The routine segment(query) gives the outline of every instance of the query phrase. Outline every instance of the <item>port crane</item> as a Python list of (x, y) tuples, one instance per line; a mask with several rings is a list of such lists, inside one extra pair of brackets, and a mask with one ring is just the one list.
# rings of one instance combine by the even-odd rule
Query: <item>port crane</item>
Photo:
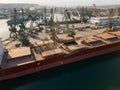
[(77, 11), (73, 10), (75, 11), (71, 11), (71, 13), (72, 21), (77, 22), (81, 21), (80, 20), (80, 14), (78, 10)]
[(55, 10), (51, 9), (50, 12), (50, 37), (51, 39), (55, 39), (56, 34), (55, 31), (55, 25), (54, 18), (54, 14)]
[[(54, 40), (55, 40), (56, 36), (56, 32), (55, 25), (56, 21), (55, 23), (54, 19), (55, 16), (54, 15), (56, 11), (56, 9), (52, 9), (51, 7), (50, 12), (50, 16), (48, 21), (46, 13), (46, 8), (44, 8), (43, 21), (45, 28), (46, 31), (46, 26), (49, 26), (50, 29), (49, 30), (50, 38)], [(47, 35), (46, 38), (47, 40)], [(47, 31), (46, 32), (47, 34)]]
[[(16, 24), (16, 20), (17, 12), (15, 8), (14, 11), (14, 25), (11, 24), (9, 29), (10, 33), (10, 38), (13, 38), (14, 40), (18, 39), (20, 41), (25, 45), (29, 44), (28, 36), (28, 32), (25, 26), (24, 15), (24, 10), (22, 7), (22, 19), (21, 19), (19, 27), (20, 29), (21, 30), (17, 31)], [(30, 16), (29, 15), (29, 17), (30, 17)]]
[[(21, 22), (19, 26), (20, 27), (19, 34), (19, 39), (24, 45), (28, 45), (29, 43), (28, 36), (32, 36), (30, 35), (34, 33), (32, 32), (36, 30), (36, 27), (33, 27), (33, 23), (35, 22), (35, 17), (33, 17), (33, 16), (29, 14), (27, 18), (28, 20), (28, 21), (25, 21), (24, 18), (24, 11), (22, 8), (22, 17)], [(31, 27), (27, 28), (26, 27), (27, 22), (30, 21), (31, 20), (30, 26)], [(43, 29), (41, 28), (40, 28), (39, 24), (38, 27), (39, 25), (39, 29)]]
[(70, 12), (66, 9), (64, 12), (64, 20), (66, 23), (67, 28), (68, 32), (68, 36), (71, 37), (75, 38), (74, 37), (75, 33), (73, 29), (74, 27), (74, 25), (72, 24), (68, 24), (68, 22), (71, 22), (71, 16)]
[[(25, 15), (23, 7), (21, 11), (22, 11), (21, 14), (21, 18), (19, 22), (19, 25), (20, 29), (21, 30), (17, 31), (17, 26), (18, 28), (17, 24), (16, 20), (17, 22), (17, 16), (18, 14), (15, 7), (14, 9), (14, 14), (13, 12), (14, 15), (13, 16), (14, 20), (13, 18), (14, 23), (10, 25), (9, 32), (10, 30), (10, 38), (18, 39), (19, 38), (19, 34), (24, 33), (26, 33), (30, 35), (31, 34), (33, 34), (31, 33), (40, 29), (42, 29), (39, 24), (40, 23), (36, 23), (35, 20), (36, 16), (34, 17), (30, 14), (28, 14), (26, 19), (25, 21), (24, 15)], [(30, 22), (29, 26), (27, 29), (26, 25), (29, 21)], [(37, 28), (32, 26), (34, 25), (33, 24), (35, 21)]]
[(106, 30), (106, 32), (112, 31), (113, 25), (113, 20), (112, 20), (114, 12), (113, 13), (113, 9), (109, 9), (108, 12), (108, 26)]
[(14, 10), (14, 25), (11, 24), (9, 29), (10, 33), (9, 37), (10, 35), (10, 38), (17, 39), (18, 38), (18, 34), (16, 26), (16, 19), (17, 13), (15, 7)]

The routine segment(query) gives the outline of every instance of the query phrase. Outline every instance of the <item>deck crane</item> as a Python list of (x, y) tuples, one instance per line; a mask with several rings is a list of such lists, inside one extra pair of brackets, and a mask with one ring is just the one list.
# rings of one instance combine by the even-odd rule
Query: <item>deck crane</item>
[(71, 22), (71, 15), (69, 11), (67, 10), (65, 10), (64, 13), (64, 20), (65, 20), (68, 32), (68, 36), (71, 37), (75, 38), (74, 37), (75, 33), (73, 29), (74, 27), (74, 25), (72, 24), (68, 24), (68, 21)]

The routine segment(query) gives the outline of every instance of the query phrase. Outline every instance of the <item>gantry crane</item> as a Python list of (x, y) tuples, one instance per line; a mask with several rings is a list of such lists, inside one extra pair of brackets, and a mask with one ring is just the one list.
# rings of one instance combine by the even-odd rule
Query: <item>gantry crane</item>
[(21, 22), (19, 26), (20, 27), (19, 34), (19, 40), (23, 43), (21, 44), (28, 45), (29, 44), (28, 35), (25, 25), (24, 18), (24, 9), (22, 7), (22, 17)]
[(10, 38), (17, 39), (18, 37), (17, 38), (18, 34), (16, 27), (16, 19), (17, 13), (15, 7), (14, 9), (14, 24), (11, 24), (9, 29), (10, 33), (9, 37), (10, 35)]
[(19, 24), (20, 29), (21, 30), (17, 31), (16, 24), (16, 20), (17, 12), (15, 8), (14, 10), (14, 24), (11, 24), (9, 29), (10, 33), (10, 38), (14, 38), (14, 40), (18, 39), (25, 45), (27, 45), (29, 41), (28, 40), (27, 34), (25, 30), (26, 28), (25, 29), (24, 18), (24, 11), (22, 8), (22, 17), (20, 25)]
[(113, 13), (113, 9), (109, 9), (108, 12), (108, 28), (107, 26), (106, 32), (112, 31), (113, 24), (113, 20), (112, 20), (114, 12)]
[(68, 22), (71, 22), (71, 15), (69, 11), (67, 10), (65, 10), (64, 13), (64, 20), (66, 23), (67, 28), (68, 32), (68, 36), (71, 37), (75, 38), (74, 37), (75, 33), (73, 27), (74, 29), (74, 25), (72, 24), (68, 24)]
[(51, 39), (55, 39), (55, 29), (54, 16), (54, 10), (52, 8), (50, 11), (50, 35)]

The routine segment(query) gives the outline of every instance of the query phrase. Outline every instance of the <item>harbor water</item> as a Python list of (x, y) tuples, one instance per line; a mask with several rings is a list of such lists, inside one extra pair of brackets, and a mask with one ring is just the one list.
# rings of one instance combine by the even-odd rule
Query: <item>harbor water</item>
[[(69, 64), (55, 68), (47, 70), (29, 75), (22, 77), (10, 80), (2, 81), (0, 81), (0, 90), (120, 90), (120, 51), (112, 53), (109, 54), (96, 57), (84, 60), (85, 61), (80, 61), (75, 63)], [(1, 35), (2, 35), (1, 32), (8, 32), (0, 28), (0, 34)], [(7, 34), (5, 33), (4, 33), (5, 35)]]
[(0, 39), (1, 37), (3, 41), (4, 40), (8, 38), (10, 33), (8, 27), (8, 26), (6, 22), (9, 20), (7, 19), (0, 19)]

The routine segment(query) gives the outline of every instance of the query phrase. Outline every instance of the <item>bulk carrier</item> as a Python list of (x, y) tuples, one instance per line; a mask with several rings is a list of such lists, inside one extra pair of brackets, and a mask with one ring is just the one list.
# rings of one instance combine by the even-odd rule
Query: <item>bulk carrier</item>
[[(93, 33), (88, 35), (80, 36), (81, 32), (85, 32), (84, 30), (82, 31), (77, 30), (75, 33), (75, 28), (74, 24), (68, 24), (66, 23), (66, 28), (56, 28), (55, 25), (53, 18), (54, 17), (53, 10), (52, 8), (51, 11), (50, 26), (48, 27), (45, 22), (43, 29), (44, 32), (45, 30), (45, 33), (39, 32), (36, 34), (34, 34), (36, 29), (32, 29), (32, 27), (31, 27), (27, 30), (26, 30), (24, 21), (23, 18), (25, 17), (22, 17), (22, 21), (20, 25), (20, 29), (17, 33), (16, 27), (11, 25), (10, 32), (11, 30), (10, 38), (2, 42), (0, 38), (0, 80), (5, 80), (19, 77), (37, 72), (63, 65), (87, 59), (93, 57), (113, 52), (120, 50), (120, 33), (119, 29), (115, 31), (107, 32), (102, 32), (106, 30), (100, 30), (100, 32), (98, 33)], [(66, 22), (70, 21), (69, 14), (67, 10), (66, 9), (64, 13)], [(79, 29), (79, 22), (77, 25), (77, 29)], [(46, 33), (48, 29), (49, 34), (46, 34)], [(46, 21), (46, 18), (44, 18), (44, 21)], [(57, 35), (56, 32), (60, 32)], [(67, 33), (63, 32), (66, 30)], [(61, 33), (62, 29), (64, 31)], [(46, 38), (42, 39), (40, 39), (44, 37)], [(46, 15), (47, 14), (43, 15), (46, 16)]]

